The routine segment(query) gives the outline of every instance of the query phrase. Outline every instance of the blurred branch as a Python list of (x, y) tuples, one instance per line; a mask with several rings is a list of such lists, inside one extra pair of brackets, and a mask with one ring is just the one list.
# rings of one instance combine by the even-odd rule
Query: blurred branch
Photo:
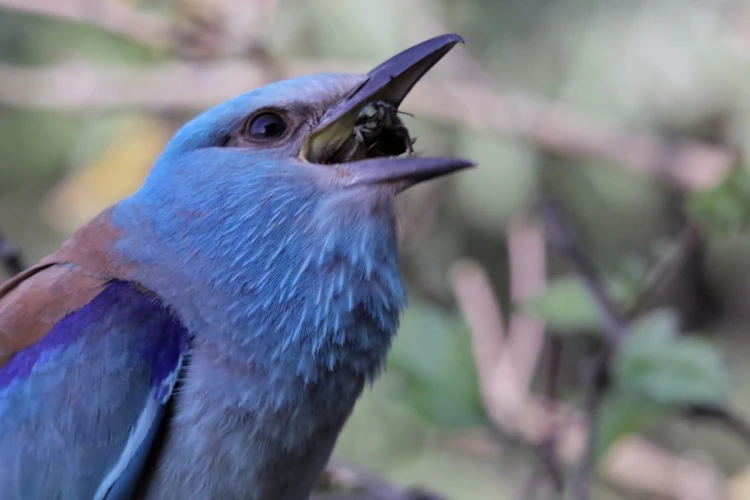
[[(593, 265), (577, 240), (559, 205), (549, 201), (542, 205), (541, 212), (551, 245), (568, 263), (569, 267), (577, 274), (592, 296), (600, 314), (607, 341), (591, 361), (591, 365), (587, 366), (586, 383), (584, 394), (584, 407), (591, 430), (608, 384), (609, 359), (625, 335), (627, 323), (614, 303), (604, 289), (603, 284)], [(700, 242), (699, 234), (694, 226), (688, 226), (680, 235), (676, 249), (669, 259), (660, 263), (653, 272), (645, 293), (650, 297), (655, 287), (663, 280), (670, 280), (680, 268), (687, 252)], [(727, 409), (694, 405), (682, 413), (690, 418), (704, 418), (713, 420), (723, 425), (750, 444), (750, 424)], [(588, 499), (587, 490), (593, 465), (593, 440), (589, 431), (588, 445), (578, 473), (574, 476), (572, 490), (576, 499)], [(646, 303), (639, 300), (637, 304)]]
[[(626, 323), (613, 301), (609, 298), (593, 265), (576, 240), (572, 229), (564, 217), (560, 207), (555, 203), (549, 202), (543, 206), (542, 212), (550, 242), (557, 252), (565, 258), (571, 268), (582, 280), (597, 304), (605, 331), (612, 350), (621, 341), (625, 333)], [(642, 310), (659, 290), (677, 277), (689, 254), (702, 243), (701, 236), (697, 227), (690, 223), (679, 235), (673, 251), (657, 264), (650, 274), (646, 288), (628, 314), (631, 318)], [(682, 412), (687, 418), (712, 420), (728, 429), (750, 445), (750, 423), (727, 409), (695, 405)], [(610, 353), (605, 351), (598, 358), (598, 373), (593, 376), (606, 377), (607, 361)]]
[[(519, 218), (509, 224), (507, 233), (509, 261), (511, 296), (512, 303), (523, 303), (544, 292), (547, 278), (545, 242), (540, 224), (535, 218)], [(545, 324), (538, 319), (519, 312), (510, 315), (508, 339), (509, 350), (512, 354), (512, 362), (518, 377), (519, 390), (529, 393), (532, 381), (537, 370), (544, 346), (545, 334)], [(563, 470), (557, 458), (557, 426), (559, 422), (553, 421), (545, 439), (535, 444), (532, 448), (539, 462), (539, 471), (545, 473), (555, 492), (562, 492), (564, 484)], [(534, 489), (530, 487), (530, 495), (534, 496)], [(532, 474), (528, 480), (533, 481), (536, 477)]]
[(394, 485), (383, 478), (361, 467), (334, 457), (326, 468), (310, 500), (447, 500), (442, 496), (416, 488), (402, 488)]
[(690, 407), (683, 413), (685, 417), (698, 420), (704, 420), (711, 421), (722, 426), (733, 433), (740, 439), (744, 441), (746, 445), (750, 445), (750, 424), (744, 419), (726, 409), (722, 408), (699, 405), (695, 405)]
[[(527, 217), (514, 219), (508, 226), (508, 246), (511, 300), (514, 304), (523, 303), (543, 293), (547, 282), (546, 252), (544, 239), (541, 226), (536, 219)], [(529, 390), (541, 356), (544, 344), (544, 323), (537, 318), (520, 313), (510, 315), (509, 325), (508, 344), (519, 379), (519, 383), (525, 391)]]
[[(455, 294), (472, 334), (474, 358), (479, 377), (482, 382), (483, 399), (487, 400), (491, 398), (496, 390), (489, 382), (497, 378), (502, 381), (507, 380), (494, 376), (500, 369), (507, 370), (507, 364), (501, 365), (501, 360), (507, 351), (505, 328), (502, 312), (493, 292), (488, 278), (479, 264), (469, 260), (461, 260), (453, 264), (450, 274), (451, 280)], [(515, 375), (511, 373), (506, 373), (510, 378), (515, 379)]]
[(185, 57), (203, 59), (213, 56), (244, 55), (262, 50), (260, 41), (272, 26), (271, 20), (277, 7), (277, 0), (233, 0), (197, 2), (174, 2), (173, 18), (135, 8), (122, 1), (112, 0), (0, 0), (0, 9), (12, 10), (26, 14), (38, 15), (92, 26), (155, 50), (172, 52)]
[[(690, 190), (707, 188), (721, 181), (736, 163), (736, 152), (701, 142), (689, 140), (668, 140), (657, 135), (633, 133), (587, 119), (552, 103), (527, 96), (498, 93), (481, 84), (457, 81), (440, 82), (427, 78), (410, 93), (403, 107), (414, 113), (436, 121), (466, 126), (479, 131), (512, 136), (545, 150), (569, 156), (601, 159), (641, 174), (651, 175)], [(201, 109), (277, 79), (327, 71), (365, 71), (367, 64), (337, 61), (294, 60), (268, 68), (266, 64), (226, 60), (197, 63), (172, 62), (147, 68), (101, 67), (84, 64), (66, 63), (50, 68), (34, 68), (0, 65), (0, 103), (13, 106), (73, 111), (120, 108), (143, 108), (161, 110), (180, 108)]]
[[(451, 276), (455, 294), (471, 329), (474, 352), (485, 408), (498, 428), (506, 431), (529, 424), (527, 408), (531, 399), (530, 387), (544, 343), (544, 324), (539, 320), (520, 314), (512, 314), (506, 334), (501, 311), (486, 275), (480, 266), (470, 261), (459, 261), (452, 267)], [(523, 301), (543, 291), (546, 283), (546, 256), (541, 229), (537, 221), (520, 219), (512, 222), (509, 228), (508, 240), (511, 277), (511, 293), (513, 301)], [(557, 418), (550, 418), (544, 424), (544, 429), (538, 439), (532, 440), (532, 448), (538, 458), (540, 466), (531, 474), (519, 493), (522, 498), (529, 498), (536, 493), (536, 488), (529, 482), (537, 480), (539, 473), (544, 472), (556, 491), (562, 491), (563, 477), (556, 450)]]
[(582, 390), (583, 394), (583, 408), (588, 429), (584, 450), (573, 476), (570, 489), (575, 500), (587, 500), (590, 495), (590, 487), (594, 465), (595, 443), (593, 430), (606, 391), (610, 356), (625, 336), (625, 323), (616, 306), (609, 297), (601, 279), (594, 266), (581, 246), (570, 225), (558, 204), (552, 201), (547, 201), (540, 206), (540, 214), (545, 226), (545, 232), (554, 251), (562, 256), (587, 289), (594, 300), (608, 341), (592, 359), (584, 362)]
[(318, 493), (314, 494), (309, 498), (312, 500), (443, 500), (443, 498), (425, 492), (420, 490), (407, 490), (403, 491), (372, 491), (350, 492), (336, 492)]
[[(555, 440), (554, 460), (570, 465), (580, 459), (586, 443), (588, 431), (582, 414), (574, 408), (520, 390), (514, 381), (514, 372), (508, 368), (506, 359), (513, 356), (500, 355), (507, 346), (502, 316), (484, 270), (476, 262), (466, 260), (455, 263), (451, 271), (451, 279), (458, 302), (470, 326), (484, 403), (487, 413), (496, 426), (506, 432), (518, 436), (535, 448)], [(652, 497), (673, 499), (686, 498), (685, 492), (691, 492), (694, 498), (712, 498), (699, 495), (716, 481), (716, 472), (709, 466), (688, 458), (678, 456), (637, 435), (630, 435), (617, 440), (600, 465), (600, 473), (615, 484), (636, 490)]]
[[(533, 500), (536, 496), (536, 490), (533, 484), (536, 480), (539, 473), (545, 472), (549, 478), (555, 491), (559, 493), (563, 492), (565, 485), (563, 471), (558, 459), (558, 437), (561, 433), (560, 420), (554, 420), (549, 433), (543, 441), (532, 446), (539, 460), (539, 465), (533, 469), (536, 473), (532, 473), (527, 480), (530, 484), (526, 484), (523, 488), (527, 493), (519, 497), (528, 500)], [(562, 366), (561, 361), (563, 344), (560, 338), (554, 337), (547, 339), (548, 360), (545, 366), (546, 371), (544, 383), (543, 396), (547, 402), (552, 402), (556, 400), (559, 387), (559, 379)]]
[(175, 37), (172, 23), (167, 19), (128, 6), (125, 2), (109, 1), (69, 0), (0, 0), (0, 9), (14, 10), (22, 13), (52, 17), (62, 20), (90, 25), (130, 40), (156, 49), (165, 50), (172, 48)]
[(631, 319), (650, 307), (662, 293), (666, 289), (685, 271), (685, 267), (691, 257), (702, 248), (704, 241), (699, 229), (694, 223), (689, 222), (679, 234), (670, 251), (659, 260), (649, 273), (644, 289), (639, 295), (633, 305), (625, 313)]
[(13, 244), (1, 235), (0, 236), (0, 262), (6, 269), (11, 276), (15, 275), (23, 271), (25, 267), (18, 247)]
[(616, 345), (621, 341), (625, 333), (625, 323), (615, 305), (608, 296), (601, 279), (594, 266), (582, 248), (572, 228), (564, 215), (560, 206), (556, 202), (549, 200), (541, 204), (539, 212), (545, 227), (545, 232), (553, 250), (564, 258), (569, 266), (582, 282), (595, 301), (605, 332), (610, 342)]
[[(439, 89), (440, 95), (432, 97), (433, 101), (450, 104), (434, 112), (452, 114), (456, 109), (459, 119), (443, 116), (447, 121), (466, 125), (481, 131), (488, 131), (512, 136), (525, 141), (542, 150), (567, 156), (601, 159), (642, 174), (651, 175), (690, 190), (704, 189), (718, 184), (736, 163), (739, 153), (705, 143), (686, 140), (671, 140), (655, 135), (634, 133), (584, 117), (553, 103), (533, 96), (501, 92), (497, 87), (496, 80), (470, 53), (467, 46), (458, 45), (453, 51), (455, 57), (449, 57), (432, 74), (438, 73), (442, 67), (452, 74), (462, 74), (464, 82), (473, 82), (471, 93), (458, 82), (451, 82), (449, 89)], [(428, 15), (414, 22), (414, 28), (424, 36), (449, 31), (440, 17)], [(431, 2), (423, 2), (422, 11), (427, 12)], [(425, 107), (431, 102), (425, 97)], [(425, 90), (422, 95), (430, 94)]]

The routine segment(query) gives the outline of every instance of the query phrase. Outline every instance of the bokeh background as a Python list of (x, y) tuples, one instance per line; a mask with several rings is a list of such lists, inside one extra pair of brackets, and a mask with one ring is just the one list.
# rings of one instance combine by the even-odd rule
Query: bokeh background
[[(276, 79), (318, 71), (363, 71), (407, 46), (446, 31), (462, 34), (468, 43), (446, 57), (403, 104), (419, 151), (462, 155), (478, 162), (481, 168), (415, 189), (403, 202), (403, 266), (411, 301), (384, 377), (367, 390), (342, 436), (336, 452), (399, 485), (419, 485), (453, 499), (554, 498), (539, 457), (552, 457), (566, 476), (578, 461), (587, 424), (580, 420), (579, 362), (599, 342), (596, 310), (562, 260), (546, 247), (536, 205), (550, 196), (558, 200), (617, 303), (625, 309), (649, 297), (641, 312), (667, 307), (672, 313), (647, 317), (641, 337), (664, 339), (631, 346), (648, 354), (631, 360), (640, 379), (627, 379), (627, 360), (620, 360), (624, 398), (610, 397), (594, 426), (605, 444), (592, 485), (592, 499), (750, 499), (750, 448), (719, 423), (684, 415), (692, 400), (728, 408), (739, 419), (750, 418), (750, 269), (750, 180), (743, 154), (750, 141), (750, 2), (733, 0), (0, 0), (0, 231), (19, 246), (29, 264), (50, 252), (71, 232), (102, 209), (134, 191), (171, 134), (190, 117), (221, 100)], [(557, 374), (553, 391), (546, 375), (553, 364)], [(564, 403), (559, 422), (549, 416)], [(498, 321), (495, 300), (506, 321)]]

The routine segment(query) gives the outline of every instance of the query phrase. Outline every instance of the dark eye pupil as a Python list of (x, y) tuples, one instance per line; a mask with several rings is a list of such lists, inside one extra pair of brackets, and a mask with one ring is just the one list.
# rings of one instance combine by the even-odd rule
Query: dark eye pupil
[(260, 114), (253, 118), (248, 127), (248, 134), (252, 139), (263, 140), (275, 139), (283, 135), (287, 127), (286, 123), (282, 117), (275, 113), (269, 112)]

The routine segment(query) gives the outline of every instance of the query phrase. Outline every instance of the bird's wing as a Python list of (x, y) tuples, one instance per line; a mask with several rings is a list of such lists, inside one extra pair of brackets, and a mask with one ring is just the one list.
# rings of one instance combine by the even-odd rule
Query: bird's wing
[(3, 499), (113, 499), (128, 498), (138, 479), (171, 394), (187, 348), (188, 336), (183, 324), (152, 294), (133, 283), (97, 274), (73, 263), (48, 260), (0, 287), (0, 481)]

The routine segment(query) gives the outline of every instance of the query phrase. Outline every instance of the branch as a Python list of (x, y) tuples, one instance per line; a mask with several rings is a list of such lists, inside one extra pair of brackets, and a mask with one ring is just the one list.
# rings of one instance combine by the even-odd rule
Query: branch
[(112, 1), (69, 0), (0, 0), (0, 9), (14, 10), (20, 13), (38, 15), (93, 26), (140, 44), (161, 50), (168, 50), (174, 47), (174, 31), (172, 23), (167, 19), (130, 7), (124, 2)]
[(611, 353), (620, 344), (625, 334), (625, 322), (616, 306), (609, 297), (599, 274), (578, 241), (560, 206), (551, 200), (541, 204), (540, 212), (550, 244), (555, 251), (565, 259), (568, 265), (578, 276), (594, 299), (609, 345), (602, 346), (596, 356), (583, 366), (583, 408), (586, 419), (588, 430), (584, 452), (571, 480), (571, 491), (575, 500), (588, 500), (591, 478), (593, 473), (595, 446), (593, 429), (607, 388), (608, 364)]
[[(544, 323), (536, 319), (515, 313), (510, 319), (507, 334), (499, 304), (495, 299), (488, 279), (481, 267), (470, 261), (459, 261), (453, 265), (450, 275), (456, 297), (470, 326), (475, 361), (485, 408), (497, 428), (507, 431), (511, 428), (515, 431), (516, 424), (526, 420), (525, 410), (529, 403), (530, 387), (544, 343)], [(511, 293), (513, 301), (522, 301), (541, 292), (546, 284), (546, 258), (543, 238), (538, 223), (533, 220), (517, 220), (512, 223), (508, 232), (508, 241), (511, 277)], [(538, 459), (539, 465), (519, 492), (519, 498), (530, 498), (537, 489), (528, 481), (536, 481), (538, 473), (544, 473), (556, 491), (562, 491), (562, 472), (558, 459), (555, 436), (555, 419), (549, 419), (540, 439), (532, 441), (532, 450)]]
[(669, 250), (659, 260), (649, 272), (643, 291), (639, 293), (634, 303), (626, 312), (627, 318), (633, 318), (653, 305), (660, 295), (683, 273), (691, 258), (701, 251), (704, 244), (704, 240), (698, 227), (690, 221), (681, 231)]
[[(591, 450), (590, 427), (585, 424), (597, 411), (603, 382), (592, 375), (586, 382), (595, 384), (586, 403), (589, 415), (545, 397), (537, 397), (528, 392), (528, 387), (519, 384), (518, 374), (511, 361), (516, 360), (511, 350), (513, 331), (506, 333), (501, 314), (485, 272), (474, 262), (464, 261), (456, 264), (451, 271), (451, 279), (458, 302), (471, 328), (484, 405), (489, 416), (496, 426), (508, 433), (519, 436), (531, 445), (545, 465), (547, 474), (553, 478), (560, 469), (560, 463), (579, 464), (579, 484), (584, 483), (592, 467), (587, 450)], [(687, 458), (677, 456), (636, 435), (622, 437), (610, 450), (600, 465), (602, 475), (616, 484), (638, 490), (647, 495), (669, 498), (682, 498), (685, 491), (705, 491), (708, 499), (717, 476), (714, 469)], [(553, 225), (556, 229), (557, 247), (566, 251), (590, 279), (588, 286), (600, 296), (599, 301), (606, 304), (608, 300), (591, 264), (572, 235), (565, 220), (560, 225), (560, 214), (553, 211)], [(609, 322), (618, 327), (623, 321), (611, 303), (604, 308), (615, 311)], [(537, 261), (536, 253), (527, 247), (525, 252), (514, 252), (527, 258), (529, 263)], [(553, 391), (556, 383), (552, 374), (547, 391)], [(521, 274), (520, 269), (515, 269), (514, 281)], [(596, 360), (595, 367), (605, 359), (600, 357)]]
[(446, 500), (444, 497), (418, 488), (402, 488), (392, 484), (383, 478), (357, 465), (338, 458), (333, 458), (326, 468), (310, 500)]
[[(543, 293), (547, 279), (546, 253), (544, 237), (541, 226), (535, 218), (519, 218), (510, 222), (507, 233), (510, 279), (510, 289), (512, 303), (523, 303)], [(511, 315), (509, 323), (508, 344), (519, 385), (528, 393), (544, 349), (545, 339), (545, 324), (538, 319), (516, 311)], [(545, 474), (555, 492), (562, 493), (564, 485), (563, 470), (557, 456), (558, 421), (552, 423), (545, 439), (533, 445), (532, 449), (537, 459), (539, 471)], [(558, 380), (556, 371), (559, 367), (552, 357), (546, 395), (548, 401), (553, 401)], [(527, 486), (525, 495), (533, 497), (535, 488)], [(532, 474), (527, 481), (532, 481), (537, 478)]]
[[(584, 409), (591, 429), (607, 387), (608, 361), (626, 333), (626, 321), (614, 303), (603, 288), (601, 279), (575, 237), (572, 229), (563, 216), (561, 208), (555, 202), (548, 202), (543, 205), (541, 210), (551, 244), (568, 263), (569, 267), (580, 277), (594, 299), (601, 318), (607, 341), (586, 368), (584, 392)], [(639, 310), (657, 290), (662, 280), (672, 280), (684, 262), (688, 252), (700, 243), (699, 235), (695, 227), (689, 226), (681, 234), (673, 254), (658, 265), (652, 273), (644, 298), (638, 302), (635, 310)], [(723, 425), (750, 444), (750, 425), (738, 416), (723, 408), (694, 405), (683, 412), (686, 417), (711, 419)], [(589, 430), (588, 448), (573, 479), (574, 499), (588, 499), (587, 487), (593, 466), (593, 433)]]
[[(498, 375), (507, 370), (501, 358), (496, 355), (506, 348), (501, 316), (485, 273), (479, 265), (471, 261), (464, 261), (451, 268), (451, 279), (459, 304), (470, 326), (475, 350), (484, 354), (476, 359), (484, 406), (495, 426), (509, 434), (517, 436), (534, 447), (543, 445), (552, 435), (556, 442), (555, 459), (561, 463), (572, 464), (581, 457), (588, 435), (583, 414), (575, 408), (530, 394), (518, 398), (497, 383), (504, 381)], [(710, 466), (688, 458), (679, 456), (654, 444), (639, 435), (630, 435), (619, 439), (607, 454), (600, 466), (602, 475), (614, 484), (639, 491), (649, 498), (653, 497), (674, 499), (683, 498), (683, 491), (702, 491), (715, 481), (716, 473)]]
[[(460, 81), (441, 82), (428, 78), (410, 92), (404, 104), (405, 109), (435, 121), (466, 126), (476, 130), (515, 137), (543, 150), (574, 157), (602, 159), (640, 174), (651, 175), (690, 190), (707, 188), (721, 181), (734, 165), (737, 157), (736, 152), (696, 141), (667, 139), (656, 135), (633, 133), (579, 116), (553, 103), (527, 96), (498, 93), (484, 85)], [(149, 110), (202, 109), (277, 79), (327, 71), (362, 72), (368, 70), (368, 64), (336, 61), (296, 60), (270, 68), (266, 65), (235, 61), (192, 63), (171, 63), (143, 68), (123, 67), (100, 67), (83, 64), (66, 63), (50, 68), (29, 68), (0, 64), (0, 103), (13, 106), (73, 111), (140, 108)]]
[(0, 263), (7, 269), (8, 273), (12, 276), (22, 272), (25, 268), (19, 249), (0, 234)]
[(554, 251), (563, 257), (571, 269), (580, 279), (594, 300), (606, 335), (610, 343), (615, 346), (619, 344), (625, 335), (625, 321), (614, 302), (610, 299), (602, 281), (594, 266), (582, 248), (558, 203), (548, 200), (540, 205), (540, 214), (543, 221), (548, 239)]
[(683, 414), (688, 418), (712, 421), (722, 426), (733, 433), (740, 439), (744, 441), (746, 445), (750, 445), (750, 424), (746, 420), (727, 409), (716, 407), (699, 405), (695, 405), (688, 408)]
[(371, 491), (349, 492), (336, 492), (316, 493), (311, 496), (311, 500), (444, 500), (443, 498), (421, 490), (410, 489), (401, 491)]

